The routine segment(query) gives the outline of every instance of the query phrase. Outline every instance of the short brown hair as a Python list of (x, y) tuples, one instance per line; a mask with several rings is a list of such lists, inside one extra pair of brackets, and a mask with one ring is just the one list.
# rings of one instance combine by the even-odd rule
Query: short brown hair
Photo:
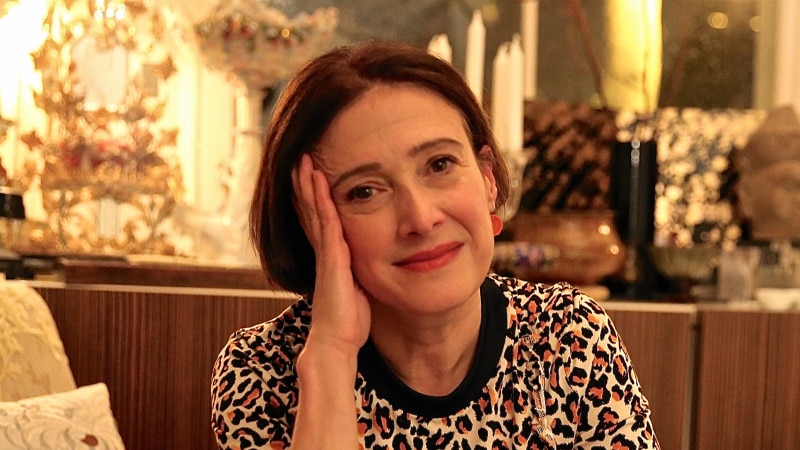
[(492, 148), (492, 165), (498, 191), (496, 208), (504, 204), (509, 192), (508, 168), (498, 148), (487, 116), (461, 75), (449, 64), (419, 48), (404, 43), (371, 42), (336, 48), (314, 59), (298, 72), (287, 85), (273, 113), (267, 129), (264, 154), (256, 183), (250, 215), (250, 232), (262, 264), (272, 280), (285, 289), (305, 295), (313, 291), (315, 280), (315, 254), (301, 226), (293, 204), (292, 170), (299, 162), (301, 155), (314, 149), (335, 117), (368, 90), (377, 84), (410, 83), (435, 92), (456, 108), (462, 115), (476, 155), (485, 144)]

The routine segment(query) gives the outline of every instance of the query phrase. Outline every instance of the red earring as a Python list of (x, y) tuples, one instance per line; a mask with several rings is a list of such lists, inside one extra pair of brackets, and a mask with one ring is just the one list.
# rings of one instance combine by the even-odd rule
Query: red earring
[(495, 236), (498, 236), (501, 232), (503, 228), (503, 222), (499, 215), (492, 213), (490, 216), (492, 224), (492, 228)]

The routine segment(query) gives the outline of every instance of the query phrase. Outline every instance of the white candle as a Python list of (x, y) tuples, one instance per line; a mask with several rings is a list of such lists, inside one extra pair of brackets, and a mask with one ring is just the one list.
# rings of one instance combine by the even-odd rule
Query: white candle
[(508, 86), (507, 96), (508, 100), (507, 111), (508, 146), (507, 151), (510, 153), (517, 154), (521, 153), (524, 142), (523, 134), (524, 120), (524, 52), (523, 52), (519, 34), (515, 34), (509, 47), (508, 70)]
[(429, 41), (427, 48), (427, 52), (432, 55), (438, 56), (439, 35), (437, 34), (432, 37)]
[(448, 63), (452, 63), (452, 51), (447, 34), (440, 34), (440, 54), (442, 58)]
[(538, 25), (539, 7), (538, 0), (523, 0), (521, 3), (521, 22), (522, 46), (525, 57), (524, 69), (525, 73), (524, 99), (535, 99), (537, 87), (537, 77)]
[(485, 47), (486, 31), (481, 12), (479, 10), (475, 10), (470, 24), (468, 28), (467, 39), (467, 48), (465, 68), (465, 76), (468, 83), (479, 103), (482, 102), (485, 55)]
[(508, 98), (506, 90), (508, 86), (507, 82), (509, 57), (507, 42), (500, 45), (495, 56), (493, 61), (492, 80), (491, 107), (490, 111), (492, 126), (496, 139), (501, 151), (506, 151), (508, 147), (507, 132), (507, 128)]
[(428, 48), (428, 53), (432, 54), (449, 63), (452, 63), (452, 51), (447, 34), (437, 34), (429, 41)]

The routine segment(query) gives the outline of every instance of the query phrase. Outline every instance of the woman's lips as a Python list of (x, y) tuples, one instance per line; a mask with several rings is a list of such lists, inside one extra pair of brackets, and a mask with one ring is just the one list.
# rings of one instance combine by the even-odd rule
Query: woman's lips
[(446, 265), (455, 258), (463, 244), (459, 242), (453, 242), (440, 245), (430, 250), (421, 251), (395, 263), (396, 266), (406, 269), (418, 272), (422, 272), (434, 270), (442, 267)]

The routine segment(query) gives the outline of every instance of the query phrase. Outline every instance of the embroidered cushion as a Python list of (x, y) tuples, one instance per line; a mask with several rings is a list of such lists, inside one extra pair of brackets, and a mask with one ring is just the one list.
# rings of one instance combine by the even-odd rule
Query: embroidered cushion
[(102, 382), (70, 391), (29, 398), (13, 402), (0, 402), (0, 449), (9, 450), (124, 450), (124, 446), (111, 410), (107, 386)]

